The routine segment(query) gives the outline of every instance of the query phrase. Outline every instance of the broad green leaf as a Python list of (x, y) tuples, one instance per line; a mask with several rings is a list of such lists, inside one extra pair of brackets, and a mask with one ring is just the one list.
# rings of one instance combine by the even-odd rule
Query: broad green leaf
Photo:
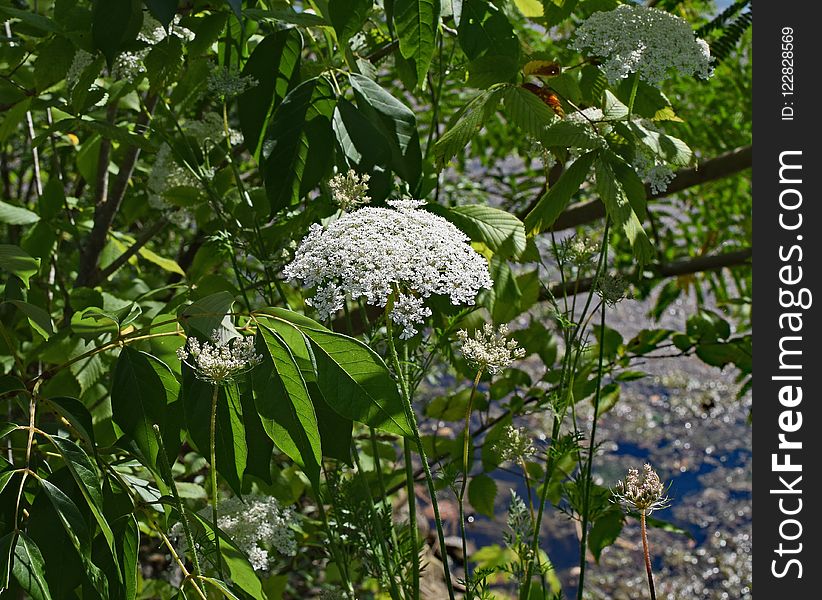
[(8, 587), (10, 580), (13, 554), (16, 540), (16, 532), (12, 531), (0, 538), (0, 590), (4, 590)]
[(433, 149), (433, 153), (437, 158), (438, 163), (441, 167), (464, 149), (473, 136), (480, 131), (486, 120), (495, 112), (504, 88), (499, 86), (494, 86), (478, 95), (459, 111), (449, 125), (448, 129), (436, 143)]
[(520, 11), (525, 17), (534, 18), (543, 17), (543, 2), (540, 0), (514, 0), (514, 3)]
[(635, 120), (627, 124), (631, 131), (636, 137), (638, 141), (648, 147), (654, 155), (671, 164), (678, 166), (688, 166), (692, 164), (694, 160), (693, 152), (687, 144), (681, 140), (677, 138), (661, 132), (653, 131), (645, 127)]
[(54, 334), (54, 327), (51, 317), (46, 311), (39, 307), (29, 303), (17, 300), (10, 300), (6, 302), (17, 307), (26, 317), (32, 329), (40, 335), (47, 341), (50, 336)]
[(159, 42), (154, 44), (144, 60), (151, 92), (163, 90), (178, 80), (184, 53), (182, 40), (174, 35), (169, 35)]
[(157, 21), (158, 21), (166, 28), (173, 20), (178, 8), (179, 0), (144, 0), (145, 5)]
[(51, 397), (44, 400), (48, 406), (71, 426), (73, 433), (77, 435), (85, 443), (90, 447), (95, 447), (95, 442), (92, 417), (85, 405), (75, 398), (67, 397)]
[(626, 162), (616, 155), (610, 153), (609, 157), (611, 166), (615, 176), (621, 185), (624, 192), (632, 208), (641, 222), (647, 218), (646, 197), (646, 192), (645, 185), (631, 165)]
[(260, 20), (272, 20), (304, 27), (316, 27), (327, 26), (330, 24), (324, 19), (318, 15), (304, 11), (298, 12), (284, 5), (278, 5), (278, 8), (269, 10), (249, 8), (244, 11), (246, 16), (251, 19)]
[(425, 80), (434, 52), (440, 13), (440, 0), (394, 0), (394, 25), (399, 41), (400, 52), (403, 57), (414, 62), (418, 82), (422, 84)]
[(300, 55), (303, 45), (303, 40), (299, 30), (291, 28), (278, 30), (268, 35), (256, 46), (243, 67), (242, 73), (243, 77), (252, 77), (257, 81), (257, 85), (251, 87), (238, 97), (238, 115), (245, 144), (258, 161), (269, 122), (274, 111), (286, 95), (298, 82), (300, 70)]
[(589, 175), (592, 165), (598, 154), (595, 150), (580, 157), (562, 174), (557, 182), (542, 196), (534, 207), (527, 215), (524, 222), (527, 233), (532, 236), (549, 229), (564, 210), (572, 198), (578, 191)]
[(624, 519), (621, 510), (608, 510), (594, 522), (589, 534), (589, 547), (597, 562), (599, 562), (602, 550), (615, 542), (622, 530)]
[(29, 9), (23, 10), (6, 6), (0, 6), (0, 12), (10, 18), (17, 19), (24, 23), (42, 31), (50, 33), (59, 33), (60, 27), (53, 20)]
[(170, 368), (155, 357), (125, 345), (118, 358), (114, 370), (111, 397), (112, 414), (114, 422), (136, 443), (149, 463), (149, 467), (156, 468), (159, 446), (152, 427), (157, 424), (163, 432), (164, 443), (169, 454), (169, 460), (173, 461), (179, 447), (179, 434), (169, 427), (168, 405), (176, 400), (179, 392), (179, 384)]
[(315, 187), (331, 168), (333, 149), (333, 134), (331, 119), (336, 101), (336, 96), (328, 80), (323, 77), (317, 77), (305, 81), (289, 92), (274, 112), (263, 149), (264, 162), (262, 167), (266, 191), (273, 215), (289, 207)]
[(484, 54), (473, 61), (469, 64), (468, 69), (469, 77), (467, 82), (467, 86), (483, 89), (488, 87), (496, 83), (511, 82), (519, 71), (519, 63), (516, 58), (509, 56), (501, 56), (489, 54)]
[(172, 273), (185, 277), (186, 274), (175, 260), (161, 256), (146, 247), (143, 247), (139, 249), (138, 253), (140, 257), (152, 263), (166, 271)]
[(322, 453), (321, 440), (316, 417), (308, 389), (295, 359), (284, 340), (273, 330), (260, 321), (257, 345), (259, 351), (268, 355), (268, 360), (256, 368), (254, 379), (255, 383), (255, 403), (266, 432), (282, 451), (303, 468), (314, 486), (318, 488)]
[(40, 550), (34, 541), (24, 532), (17, 532), (17, 539), (14, 551), (14, 560), (12, 568), (12, 572), (23, 590), (27, 592), (33, 600), (51, 600), (52, 596), (45, 578), (45, 564)]
[(182, 310), (179, 317), (184, 326), (205, 339), (210, 339), (214, 331), (217, 331), (222, 342), (238, 335), (229, 314), (234, 303), (234, 296), (228, 292), (222, 291), (204, 297), (194, 302)]
[(585, 123), (581, 123), (565, 120), (557, 120), (543, 129), (539, 138), (545, 146), (550, 147), (588, 149), (593, 149), (600, 148), (605, 146), (605, 140), (594, 131), (590, 124)]
[[(5, 143), (8, 138), (12, 133), (16, 132), (18, 127), (23, 120), (31, 104), (31, 98), (27, 97), (16, 104), (8, 110), (0, 123), (0, 143)], [(1, 12), (4, 7), (0, 7)]]
[(29, 225), (38, 222), (40, 219), (39, 215), (25, 208), (16, 206), (0, 201), (0, 222), (9, 225)]
[(333, 410), (350, 419), (396, 434), (410, 437), (412, 433), (396, 383), (382, 359), (370, 348), (358, 340), (337, 333), (306, 328), (300, 328), (309, 340), (315, 359), (317, 374), (317, 383), (326, 401)]
[(135, 40), (140, 30), (143, 18), (142, 3), (138, 0), (94, 0), (93, 5), (92, 40), (94, 47), (102, 52), (110, 66), (126, 44)]
[(494, 503), (497, 492), (497, 484), (489, 475), (481, 474), (471, 478), (468, 487), (468, 498), (471, 505), (476, 511), (492, 519), (495, 514), (495, 507)]
[(134, 600), (137, 594), (138, 574), (138, 558), (140, 546), (140, 533), (137, 520), (134, 515), (129, 514), (120, 518), (113, 524), (113, 528), (117, 533), (118, 566), (122, 568), (123, 590), (125, 595), (123, 600)]
[(111, 528), (102, 512), (103, 506), (102, 487), (96, 470), (88, 456), (82, 449), (69, 439), (55, 436), (49, 438), (61, 455), (66, 465), (79, 487), (102, 532), (108, 546), (113, 555), (116, 551), (114, 538)]
[(653, 257), (654, 249), (628, 199), (622, 185), (617, 179), (613, 169), (608, 161), (600, 157), (596, 162), (595, 166), (597, 190), (609, 216), (617, 228), (623, 230), (631, 245), (638, 262), (646, 265)]
[[(236, 384), (217, 386), (217, 406), (215, 440), (216, 465), (217, 471), (238, 495), (242, 493), (242, 479), (246, 468), (248, 452), (241, 401)], [(210, 460), (211, 434), (211, 409), (215, 387), (209, 383), (198, 379), (190, 367), (184, 366), (182, 392), (186, 422), (189, 439), (203, 456)]]
[(524, 88), (517, 86), (508, 86), (504, 92), (505, 114), (525, 133), (539, 140), (545, 137), (546, 128), (555, 123), (558, 119), (552, 109), (535, 94)]
[(379, 202), (387, 197), (393, 186), (393, 179), (391, 171), (391, 147), (388, 140), (372, 121), (368, 118), (355, 106), (344, 98), (340, 98), (334, 111), (333, 126), (337, 141), (349, 167), (353, 167), (356, 172), (369, 175), (368, 192), (373, 202)]
[(485, 205), (468, 205), (446, 208), (431, 204), (426, 209), (442, 216), (452, 222), (474, 241), (482, 242), (495, 253), (504, 258), (518, 259), (525, 250), (526, 244), (526, 237), (523, 224), (515, 215), (503, 210)]
[(349, 39), (362, 30), (362, 28), (373, 5), (373, 0), (349, 0), (344, 2), (334, 1), (328, 3), (328, 15), (333, 27), (336, 32), (339, 43), (344, 47), (347, 43)]
[(243, 17), (242, 12), (242, 0), (226, 0), (226, 3), (229, 5), (237, 19), (241, 21)]
[(579, 0), (543, 0), (543, 21), (546, 27), (552, 27), (559, 24), (569, 17), (570, 17)]
[(27, 288), (29, 287), (29, 279), (39, 271), (40, 264), (40, 260), (32, 257), (17, 246), (5, 244), (0, 244), (0, 268), (19, 277)]
[(86, 570), (86, 574), (94, 587), (104, 598), (108, 598), (108, 583), (103, 573), (91, 560), (91, 533), (83, 516), (75, 503), (60, 489), (49, 481), (42, 478), (40, 481), (42, 489), (49, 500), (65, 530), (68, 537), (78, 554)]
[(486, 0), (464, 0), (462, 10), (462, 14), (458, 29), (458, 38), (460, 46), (468, 59), (472, 61), (484, 54), (512, 57), (519, 60), (519, 40), (510, 23), (502, 11)]
[(422, 158), (415, 114), (412, 110), (367, 77), (355, 73), (350, 75), (350, 80), (355, 93), (358, 107), (363, 115), (383, 134), (391, 149), (391, 166), (404, 180), (413, 186), (419, 179), (422, 167)]

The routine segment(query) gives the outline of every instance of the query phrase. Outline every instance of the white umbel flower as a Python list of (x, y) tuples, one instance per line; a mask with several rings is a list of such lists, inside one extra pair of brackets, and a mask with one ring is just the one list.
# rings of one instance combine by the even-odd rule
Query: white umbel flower
[(612, 492), (614, 501), (622, 505), (625, 509), (649, 514), (656, 510), (667, 508), (671, 504), (671, 500), (666, 494), (666, 489), (659, 477), (650, 464), (646, 463), (643, 467), (643, 471), (641, 475), (637, 469), (629, 469), (626, 478), (617, 482), (616, 489)]
[(594, 13), (577, 29), (572, 48), (603, 59), (601, 67), (609, 83), (614, 84), (634, 73), (651, 85), (657, 85), (673, 69), (685, 75), (696, 75), (707, 79), (712, 73), (710, 50), (706, 42), (696, 37), (688, 23), (679, 17), (658, 9), (629, 4), (624, 4), (611, 11)]
[(500, 325), (496, 332), (491, 324), (485, 323), (482, 329), (477, 330), (473, 338), (469, 337), (467, 331), (461, 330), (456, 333), (462, 345), (461, 350), (465, 358), (472, 367), (478, 370), (485, 371), (493, 375), (506, 368), (515, 360), (525, 357), (525, 350), (518, 347), (517, 340), (508, 340), (509, 330), (506, 324)]
[(250, 370), (262, 361), (263, 357), (255, 352), (254, 338), (243, 336), (233, 338), (227, 342), (221, 342), (219, 331), (215, 330), (212, 334), (210, 341), (201, 342), (194, 337), (188, 337), (186, 344), (177, 350), (178, 359), (193, 369), (197, 377), (215, 385), (223, 385), (233, 380), (238, 376)]
[(394, 208), (378, 208), (366, 207), (346, 214), (325, 227), (314, 223), (296, 251), (295, 258), (284, 270), (286, 277), (316, 289), (314, 296), (306, 302), (315, 307), (322, 319), (326, 319), (343, 307), (346, 297), (354, 299), (364, 298), (369, 305), (385, 307), (392, 298), (391, 319), (403, 328), (402, 337), (407, 338), (416, 332), (415, 325), (422, 323), (432, 313), (422, 303), (432, 295), (448, 296), (453, 305), (472, 305), (480, 289), (490, 288), (492, 284), (486, 260), (469, 246), (467, 236), (443, 218), (420, 209), (424, 203), (416, 200), (396, 200), (388, 203)]
[[(292, 509), (281, 507), (275, 498), (261, 495), (250, 495), (242, 498), (232, 497), (220, 502), (220, 513), (218, 519), (218, 526), (247, 557), (252, 567), (257, 571), (265, 572), (269, 571), (277, 554), (284, 556), (295, 556), (297, 549), (294, 530), (292, 526), (295, 522), (295, 515)], [(177, 523), (170, 532), (176, 539), (178, 547), (182, 553), (188, 550), (187, 543), (181, 523)], [(210, 520), (212, 507), (207, 507), (198, 512), (204, 519)], [(203, 554), (202, 548), (197, 548), (198, 553)], [(197, 540), (194, 545), (200, 545)]]

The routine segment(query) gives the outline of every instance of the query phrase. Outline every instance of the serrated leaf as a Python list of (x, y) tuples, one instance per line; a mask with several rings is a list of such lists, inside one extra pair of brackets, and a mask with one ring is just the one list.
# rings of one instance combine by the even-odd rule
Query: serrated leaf
[(400, 53), (406, 59), (412, 60), (415, 65), (418, 83), (424, 82), (434, 53), (435, 43), (440, 14), (440, 0), (394, 0), (394, 25), (399, 42)]
[(35, 542), (24, 532), (20, 531), (17, 536), (14, 552), (14, 561), (12, 567), (12, 572), (23, 590), (29, 593), (32, 600), (51, 600), (52, 596), (45, 578), (45, 564), (41, 553)]
[(615, 226), (623, 231), (628, 239), (634, 251), (635, 257), (640, 264), (647, 264), (653, 257), (654, 249), (628, 199), (623, 187), (617, 179), (611, 164), (605, 159), (599, 158), (596, 162), (595, 166), (597, 189), (608, 214)]
[(17, 300), (9, 300), (8, 303), (15, 306), (26, 316), (29, 323), (33, 330), (47, 340), (54, 334), (54, 327), (51, 317), (46, 311), (39, 307), (29, 303)]
[(234, 296), (228, 292), (222, 291), (201, 298), (183, 309), (180, 314), (180, 320), (185, 326), (205, 339), (209, 339), (214, 331), (218, 331), (222, 343), (233, 337), (237, 337), (239, 334), (233, 324), (229, 314), (234, 303)]
[(155, 424), (160, 426), (169, 455), (169, 460), (173, 461), (179, 446), (179, 435), (173, 429), (169, 431), (167, 425), (169, 421), (168, 405), (176, 400), (179, 392), (179, 383), (170, 368), (158, 359), (146, 353), (125, 346), (118, 357), (114, 371), (111, 396), (112, 416), (114, 421), (138, 446), (149, 463), (148, 467), (156, 467), (159, 450), (159, 444), (152, 429)]
[(479, 132), (485, 122), (496, 109), (504, 88), (496, 86), (479, 94), (457, 113), (446, 131), (436, 143), (433, 149), (433, 154), (438, 158), (438, 164), (442, 166), (462, 150), (475, 134)]
[(238, 97), (238, 115), (245, 144), (259, 162), (263, 141), (271, 118), (275, 110), (287, 94), (298, 83), (300, 70), (300, 56), (303, 45), (302, 36), (297, 29), (291, 28), (277, 31), (268, 35), (256, 46), (243, 67), (242, 76), (254, 78), (257, 82)]
[(142, 24), (143, 17), (142, 8), (142, 3), (137, 0), (94, 0), (92, 12), (92, 27), (91, 31), (94, 47), (103, 53), (109, 65), (113, 63), (115, 58), (127, 43), (135, 40)]
[(529, 135), (541, 140), (545, 133), (546, 128), (555, 123), (557, 118), (553, 110), (535, 94), (524, 88), (517, 86), (505, 88), (504, 94), (505, 112), (518, 127)]
[(598, 154), (598, 151), (592, 151), (580, 157), (569, 166), (559, 179), (540, 199), (525, 219), (525, 228), (530, 237), (550, 228), (588, 177), (592, 166)]
[(323, 77), (317, 77), (305, 81), (289, 92), (273, 113), (267, 137), (269, 144), (263, 146), (263, 172), (266, 191), (273, 215), (289, 207), (315, 187), (331, 168), (333, 149), (333, 132), (331, 121), (336, 100), (336, 96), (328, 80)]
[(466, 205), (448, 208), (433, 204), (426, 206), (426, 210), (442, 216), (453, 223), (474, 241), (482, 242), (495, 253), (504, 258), (518, 259), (525, 250), (526, 246), (526, 237), (523, 224), (515, 215), (503, 210), (485, 205)]
[(493, 4), (484, 0), (465, 0), (458, 29), (458, 40), (461, 48), (470, 62), (485, 54), (511, 57), (518, 61), (520, 42), (511, 24), (503, 12)]
[(300, 328), (308, 339), (315, 359), (318, 387), (330, 407), (343, 416), (379, 429), (407, 437), (413, 436), (396, 383), (382, 359), (370, 348), (358, 340), (334, 332)]
[(26, 288), (28, 288), (30, 278), (39, 272), (40, 260), (32, 257), (16, 245), (0, 244), (0, 269), (4, 270), (17, 276), (22, 280)]
[(349, 39), (361, 30), (374, 3), (373, 0), (351, 0), (344, 2), (330, 2), (328, 5), (328, 16), (335, 31), (338, 39), (341, 45), (346, 45)]
[(254, 378), (256, 406), (266, 432), (280, 449), (303, 468), (314, 486), (318, 489), (322, 451), (321, 440), (316, 416), (307, 386), (294, 357), (285, 341), (261, 319), (259, 323), (257, 348), (268, 355), (268, 361), (257, 367)]
[(638, 141), (650, 149), (653, 154), (666, 162), (678, 166), (690, 166), (694, 160), (693, 152), (685, 142), (677, 138), (664, 133), (649, 130), (636, 121), (631, 121), (628, 126)]

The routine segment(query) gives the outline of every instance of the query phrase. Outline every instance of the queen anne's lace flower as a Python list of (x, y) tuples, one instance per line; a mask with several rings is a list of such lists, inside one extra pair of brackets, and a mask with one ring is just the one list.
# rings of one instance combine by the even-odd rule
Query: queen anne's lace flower
[(663, 161), (654, 156), (648, 156), (645, 152), (637, 151), (633, 163), (638, 176), (648, 184), (652, 193), (656, 195), (664, 193), (667, 189), (670, 182), (674, 179), (675, 175), (674, 171)]
[(296, 251), (296, 257), (284, 270), (286, 277), (317, 289), (307, 303), (315, 307), (322, 320), (344, 307), (346, 296), (353, 299), (364, 298), (369, 305), (385, 307), (391, 297), (394, 301), (390, 314), (392, 321), (403, 327), (402, 338), (408, 338), (416, 333), (414, 325), (422, 323), (431, 313), (422, 303), (433, 294), (448, 296), (453, 305), (472, 304), (480, 289), (492, 287), (486, 260), (469, 246), (467, 236), (443, 218), (419, 209), (423, 202), (414, 200), (396, 200), (388, 202), (394, 209), (366, 207), (344, 215), (326, 227), (314, 223)]
[(152, 46), (164, 40), (171, 35), (187, 42), (192, 41), (195, 36), (194, 32), (179, 24), (181, 17), (176, 15), (166, 31), (162, 24), (150, 15), (145, 14), (140, 32), (136, 38), (140, 41), (146, 43), (149, 47), (134, 51), (128, 51), (119, 54), (112, 68), (112, 76), (116, 79), (126, 79), (133, 82), (142, 76), (146, 71), (143, 61), (149, 53)]
[(695, 37), (693, 31), (686, 21), (662, 10), (630, 4), (623, 4), (611, 11), (593, 13), (577, 30), (572, 47), (604, 59), (601, 67), (608, 81), (613, 84), (633, 73), (637, 73), (643, 80), (652, 85), (656, 85), (665, 78), (669, 70), (674, 69), (685, 75), (693, 74), (706, 78), (712, 75), (710, 50), (706, 42)]
[(659, 477), (650, 464), (645, 463), (641, 477), (638, 469), (630, 469), (625, 479), (617, 482), (613, 495), (614, 500), (619, 503), (627, 510), (634, 510), (642, 513), (649, 514), (656, 510), (667, 508), (672, 500), (665, 494), (666, 490)]
[(201, 342), (194, 337), (188, 337), (186, 344), (177, 350), (178, 359), (193, 369), (198, 378), (216, 385), (222, 385), (234, 379), (239, 375), (248, 371), (261, 362), (263, 358), (255, 352), (254, 338), (243, 336), (233, 338), (227, 342), (222, 342), (218, 330), (212, 332), (211, 341)]
[(329, 182), (329, 186), (335, 203), (344, 211), (349, 211), (370, 202), (371, 198), (367, 194), (370, 175), (366, 173), (360, 176), (352, 168), (345, 175), (339, 174), (335, 175)]
[(461, 343), (461, 352), (470, 365), (478, 370), (485, 371), (493, 375), (506, 368), (515, 360), (525, 357), (525, 350), (518, 347), (517, 341), (506, 339), (510, 332), (506, 324), (500, 325), (496, 333), (492, 325), (485, 323), (482, 329), (477, 330), (473, 338), (469, 337), (467, 331), (461, 330), (457, 332), (457, 336)]
[[(297, 548), (293, 527), (296, 518), (292, 509), (281, 508), (276, 498), (259, 495), (251, 495), (243, 498), (233, 497), (221, 502), (218, 526), (247, 557), (253, 568), (258, 571), (268, 571), (273, 561), (272, 551), (284, 556), (295, 556)], [(177, 541), (177, 545), (181, 552), (186, 552), (188, 549), (182, 526), (179, 522), (172, 529), (170, 533)], [(206, 507), (198, 513), (207, 520), (211, 518), (211, 507)], [(198, 548), (198, 552), (202, 553), (202, 549)]]

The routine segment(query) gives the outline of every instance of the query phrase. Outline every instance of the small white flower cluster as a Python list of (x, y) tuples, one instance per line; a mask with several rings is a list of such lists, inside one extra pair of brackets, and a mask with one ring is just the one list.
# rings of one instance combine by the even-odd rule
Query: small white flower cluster
[(385, 307), (392, 298), (391, 320), (403, 327), (402, 338), (406, 339), (416, 334), (415, 325), (421, 324), (432, 312), (422, 304), (431, 295), (447, 295), (453, 305), (473, 304), (479, 289), (490, 288), (492, 284), (486, 260), (469, 246), (468, 237), (445, 219), (419, 208), (424, 202), (413, 200), (389, 201), (390, 208), (367, 207), (345, 214), (326, 227), (314, 223), (296, 251), (295, 258), (283, 271), (290, 280), (301, 280), (306, 287), (316, 287), (315, 295), (305, 303), (315, 307), (323, 321), (342, 308), (347, 296), (353, 299), (364, 298), (369, 305)]
[(633, 164), (638, 176), (649, 185), (651, 192), (656, 195), (664, 193), (667, 189), (669, 183), (674, 179), (675, 175), (674, 171), (664, 162), (653, 156), (648, 156), (645, 152), (637, 151), (634, 159)]
[(629, 285), (625, 278), (619, 273), (613, 273), (609, 274), (605, 274), (597, 278), (594, 288), (604, 303), (610, 306), (614, 306), (627, 297), (629, 297)]
[(558, 263), (562, 265), (570, 264), (580, 269), (594, 265), (594, 258), (597, 257), (600, 251), (600, 245), (594, 240), (589, 237), (580, 235), (575, 235), (560, 242), (555, 249), (555, 255)]
[(518, 341), (506, 339), (509, 333), (508, 325), (503, 324), (499, 326), (496, 332), (491, 324), (485, 323), (483, 327), (475, 332), (474, 338), (470, 338), (467, 331), (461, 330), (457, 332), (457, 337), (461, 343), (461, 352), (470, 365), (478, 370), (485, 371), (493, 375), (506, 368), (515, 360), (523, 358), (526, 353), (524, 349), (518, 347)]
[(344, 211), (348, 211), (369, 203), (371, 199), (367, 194), (370, 175), (368, 174), (358, 175), (352, 168), (345, 175), (339, 174), (335, 175), (329, 182), (329, 187), (331, 191), (334, 202)]
[(649, 514), (656, 510), (667, 508), (671, 503), (671, 499), (665, 494), (666, 490), (659, 477), (650, 464), (646, 463), (643, 468), (643, 472), (641, 476), (637, 469), (629, 469), (626, 478), (617, 482), (613, 495), (614, 501), (619, 503), (626, 509)]
[[(246, 556), (253, 568), (257, 571), (268, 572), (273, 561), (272, 550), (284, 556), (294, 556), (298, 548), (292, 526), (295, 522), (295, 514), (291, 508), (281, 508), (276, 498), (260, 495), (251, 495), (243, 498), (233, 497), (219, 503), (218, 526)], [(187, 552), (188, 546), (181, 523), (177, 523), (171, 530), (171, 536), (176, 539), (176, 544), (181, 552)], [(211, 510), (210, 505), (199, 512), (201, 516), (210, 522)]]
[(712, 75), (710, 50), (706, 42), (696, 37), (688, 23), (681, 18), (659, 9), (630, 4), (623, 4), (611, 11), (593, 13), (577, 30), (572, 48), (604, 59), (601, 67), (610, 84), (614, 84), (634, 73), (651, 85), (656, 85), (665, 78), (669, 70), (674, 69), (685, 75), (695, 75), (706, 78)]
[(595, 107), (592, 107), (571, 113), (567, 115), (567, 120), (582, 124), (586, 124), (590, 122), (598, 122), (604, 120), (604, 112), (600, 109)]
[(194, 337), (188, 337), (186, 344), (177, 350), (177, 355), (180, 361), (186, 364), (194, 370), (197, 377), (215, 385), (225, 384), (253, 368), (263, 360), (262, 356), (256, 353), (254, 343), (254, 338), (250, 336), (235, 337), (227, 342), (222, 342), (217, 329), (212, 334), (210, 341), (201, 342)]
[(180, 16), (176, 15), (170, 24), (167, 32), (161, 23), (148, 14), (145, 14), (140, 32), (136, 38), (150, 46), (139, 50), (120, 53), (114, 63), (111, 74), (116, 79), (125, 79), (134, 82), (142, 76), (146, 71), (143, 61), (150, 51), (150, 47), (172, 36), (176, 37), (186, 42), (192, 41), (195, 36), (194, 32), (180, 25)]
[(80, 48), (75, 54), (65, 78), (67, 89), (72, 90), (78, 82), (80, 77), (85, 69), (94, 61), (94, 55)]
[(496, 447), (500, 458), (503, 462), (514, 461), (532, 456), (536, 453), (536, 449), (533, 444), (533, 440), (525, 427), (516, 427), (512, 425), (508, 425), (504, 430), (502, 435), (496, 443)]
[(166, 191), (175, 187), (186, 186), (196, 187), (199, 183), (192, 173), (182, 167), (175, 161), (171, 148), (168, 144), (163, 144), (157, 152), (152, 168), (147, 178), (146, 183), (150, 207), (160, 210), (168, 210), (172, 208), (165, 200), (163, 196)]
[(225, 98), (237, 96), (254, 87), (259, 83), (254, 77), (248, 76), (242, 76), (235, 70), (224, 66), (215, 69), (209, 77), (207, 83), (207, 88), (210, 93)]

